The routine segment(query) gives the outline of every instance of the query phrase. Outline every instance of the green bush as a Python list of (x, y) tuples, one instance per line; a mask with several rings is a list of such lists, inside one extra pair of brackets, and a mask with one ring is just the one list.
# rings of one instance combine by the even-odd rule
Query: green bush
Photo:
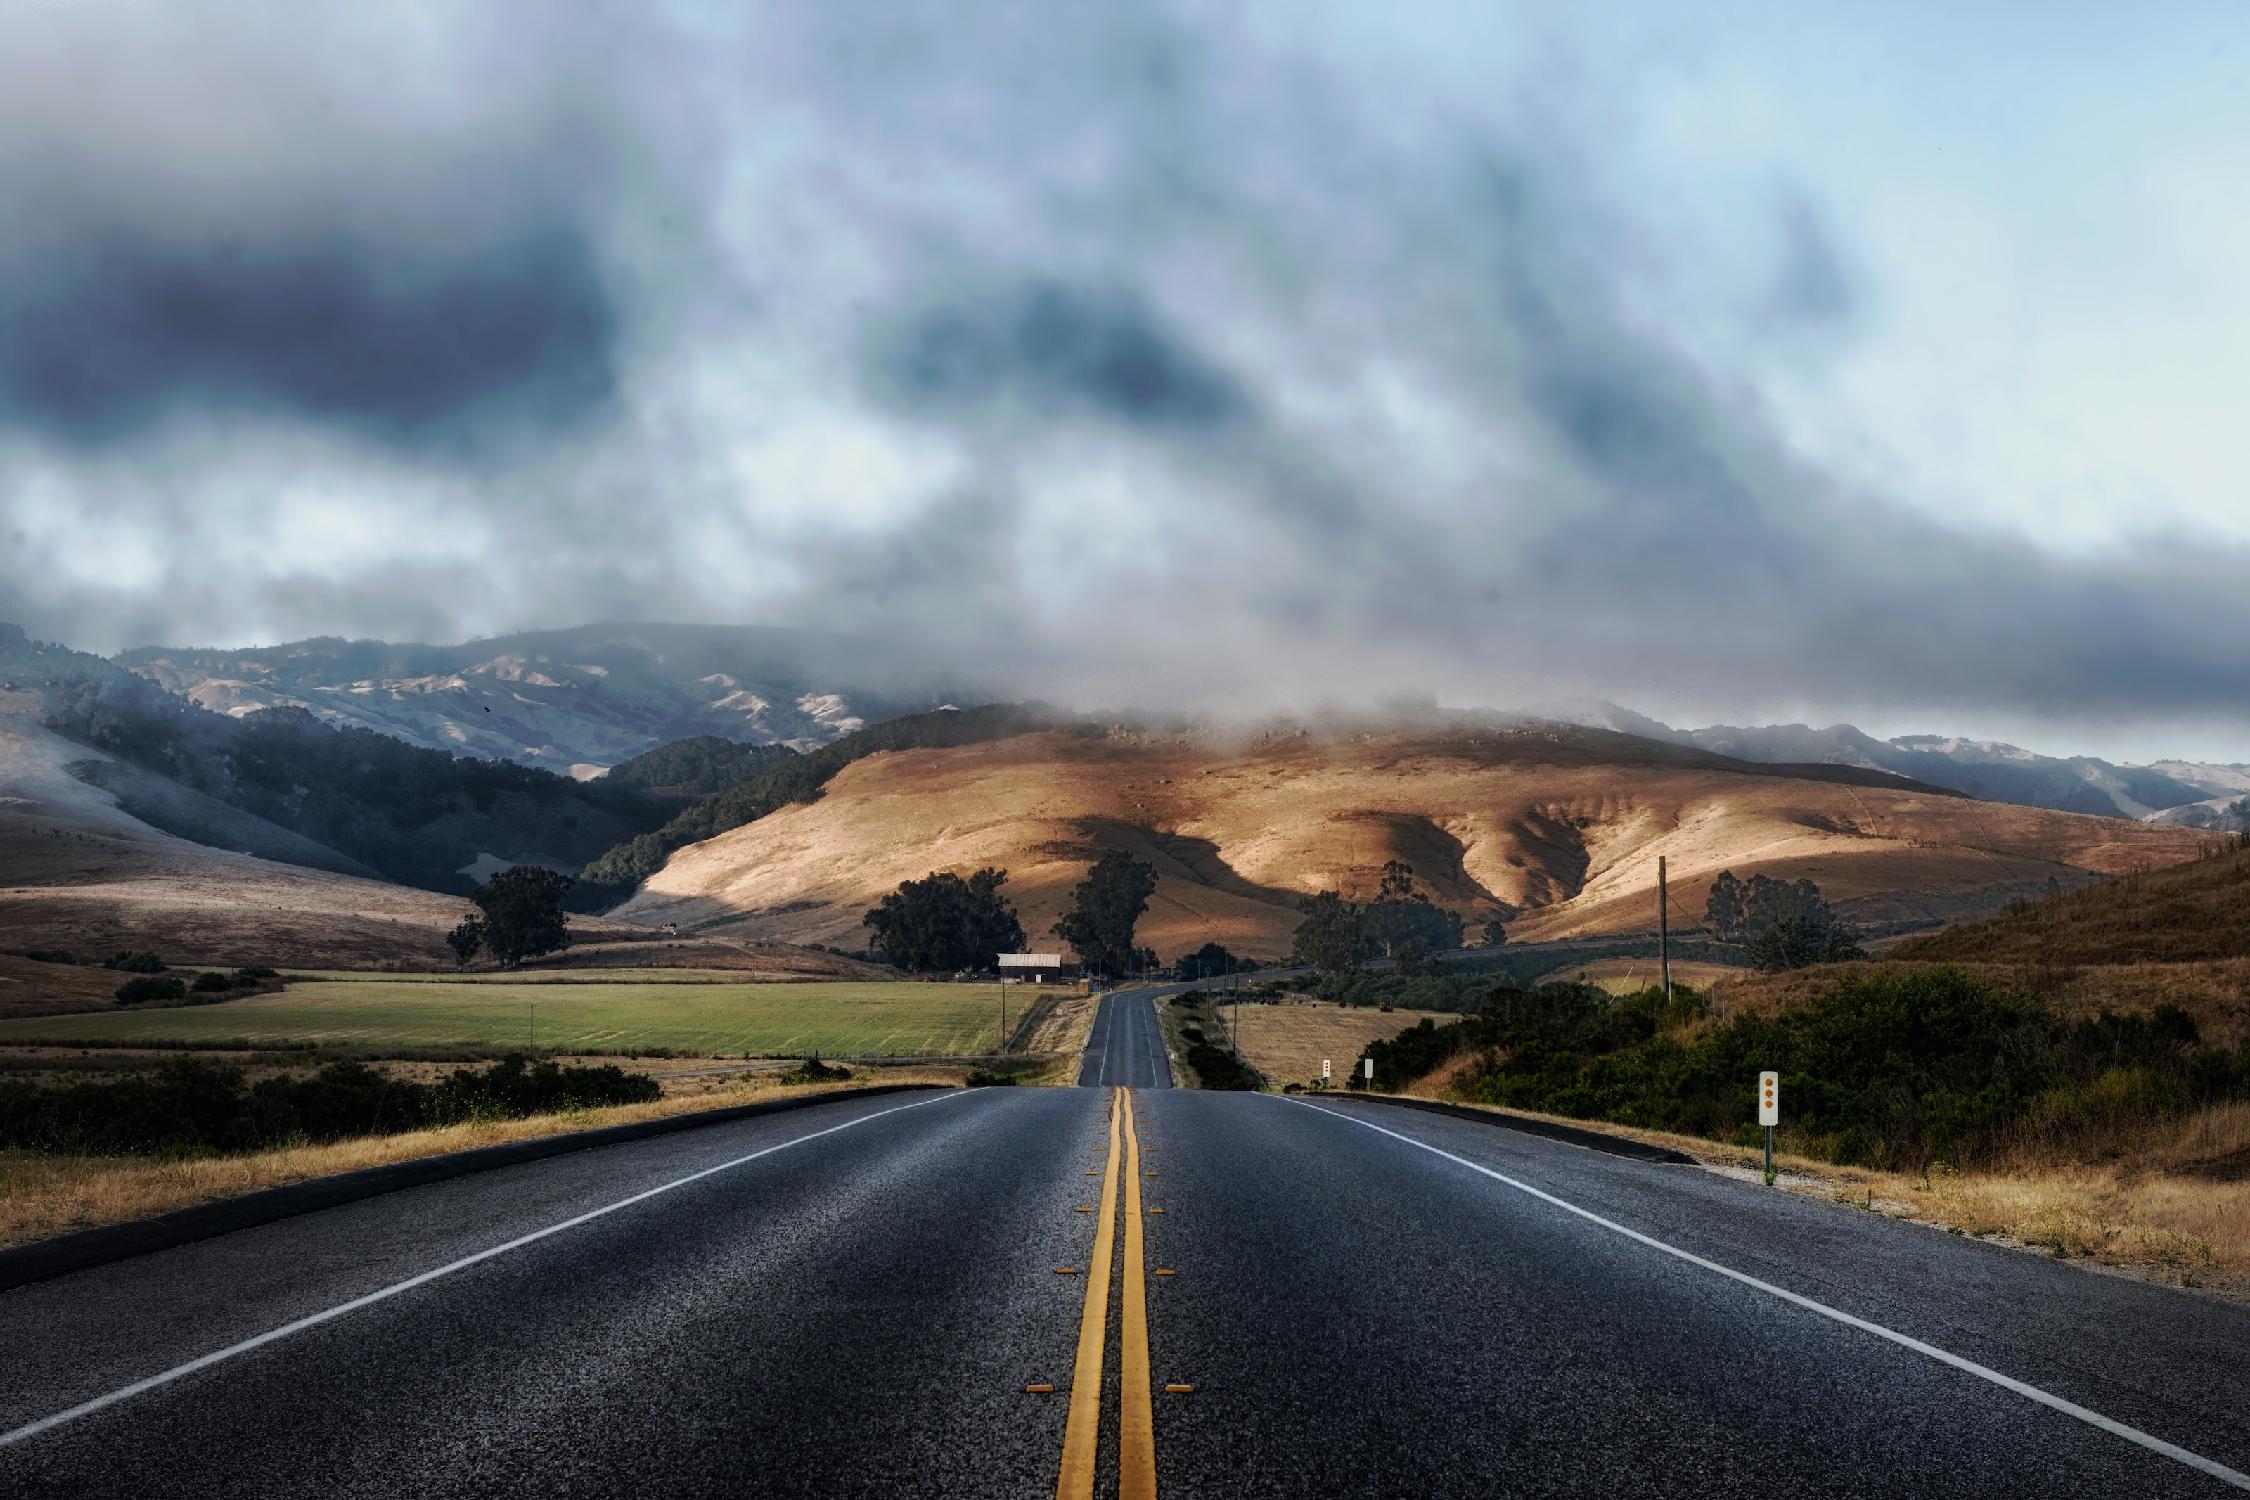
[(115, 992), (115, 1000), (121, 1004), (133, 1004), (164, 1000), (179, 1000), (186, 995), (186, 987), (178, 978), (149, 976), (131, 979), (120, 985)]
[(1018, 1079), (1011, 1073), (990, 1070), (980, 1067), (971, 1070), (965, 1077), (966, 1087), (975, 1088), (1001, 1086), (1018, 1086)]
[(222, 993), (229, 992), (238, 987), (235, 977), (219, 971), (206, 971), (197, 975), (188, 987), (191, 992), (199, 994)]
[(146, 951), (130, 950), (113, 955), (103, 966), (114, 971), (142, 974), (162, 974), (168, 967), (156, 953)]
[(781, 1082), (788, 1085), (849, 1080), (853, 1075), (844, 1067), (825, 1064), (819, 1055), (805, 1057), (798, 1068), (782, 1075)]
[(561, 1068), (552, 1063), (529, 1064), (519, 1055), (480, 1071), (460, 1069), (434, 1084), (388, 1079), (362, 1063), (335, 1063), (309, 1076), (282, 1075), (246, 1088), (240, 1070), (193, 1059), (114, 1082), (46, 1086), (0, 1082), (0, 1148), (91, 1155), (205, 1155), (395, 1133), (477, 1119), (516, 1118), (561, 1110), (653, 1101), (661, 1092), (654, 1080), (615, 1068)]
[(1785, 1129), (1793, 1150), (1840, 1162), (1895, 1169), (1991, 1155), (2027, 1132), (2063, 1136), (2115, 1129), (2224, 1099), (2250, 1097), (2250, 1050), (2231, 1053), (2201, 1045), (2192, 1019), (2176, 1008), (2066, 1022), (2029, 997), (1990, 987), (1955, 969), (1882, 971), (1846, 977), (1806, 1008), (1776, 1017), (1746, 1016), (1698, 1032), (1686, 1025), (1702, 1013), (1699, 1000), (1677, 989), (1670, 1007), (1656, 989), (1615, 1000), (1590, 987), (1545, 986), (1533, 991), (1498, 990), (1481, 1014), (1447, 1027), (1419, 1026), (1367, 1049), (1380, 1088), (1395, 1088), (1463, 1052), (1483, 1055), (1463, 1092), (1481, 1102), (1734, 1140), (1753, 1114), (1752, 1081), (1761, 1069), (1781, 1072)]

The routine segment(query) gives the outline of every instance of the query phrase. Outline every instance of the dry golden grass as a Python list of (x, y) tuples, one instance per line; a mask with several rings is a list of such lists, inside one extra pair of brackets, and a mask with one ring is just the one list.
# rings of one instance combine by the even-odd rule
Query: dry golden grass
[(2250, 847), (2230, 847), (2205, 834), (2207, 857), (2061, 893), (2019, 910), (1956, 926), (1902, 943), (1897, 956), (1918, 959), (1949, 959), (2054, 966), (2212, 961), (2250, 956)]
[[(1338, 1082), (1346, 1076), (1370, 1042), (1388, 1039), (1428, 1018), (1442, 1026), (1461, 1018), (1447, 1013), (1400, 1010), (1387, 1013), (1372, 1007), (1346, 1007), (1319, 1002), (1291, 1004), (1244, 1004), (1239, 1007), (1237, 1051), (1275, 1087), (1291, 1082), (1307, 1083), (1319, 1077), (1322, 1059), (1329, 1059)], [(1221, 1005), (1217, 1011), (1223, 1020), (1235, 1016), (1235, 1007)]]
[(697, 1080), (650, 1103), (459, 1126), (237, 1156), (179, 1161), (0, 1153), (0, 1246), (142, 1217), (275, 1186), (392, 1163), (572, 1131), (673, 1116), (771, 1097), (820, 1094), (878, 1083), (959, 1084), (964, 1071), (949, 1066), (872, 1070), (844, 1083), (785, 1087), (774, 1073), (761, 1071)]
[[(1899, 1218), (2082, 1260), (2167, 1284), (2200, 1287), (2250, 1300), (2250, 1103), (2211, 1108), (2179, 1120), (2151, 1124), (2112, 1144), (2119, 1159), (2095, 1163), (2047, 1159), (2033, 1146), (2008, 1165), (1966, 1174), (1935, 1166), (1927, 1176), (1841, 1166), (1786, 1154), (1777, 1154), (1778, 1187)], [(1732, 1176), (1756, 1176), (1761, 1164), (1760, 1151), (1666, 1132), (1472, 1105), (1671, 1147)], [(1445, 1080), (1435, 1073), (1411, 1093), (1442, 1098)]]
[[(1561, 966), (1538, 981), (1568, 981), (1588, 983), (1614, 994), (1632, 994), (1658, 983), (1661, 971), (1655, 957), (1605, 959)], [(1670, 965), (1674, 984), (1687, 985), (1701, 994), (1724, 982), (1738, 979), (1754, 972), (1739, 966), (1697, 961), (1676, 960)]]
[(1027, 1053), (1067, 1053), (1075, 1055), (1083, 1050), (1090, 1036), (1099, 1005), (1099, 998), (1088, 993), (1050, 996), (1043, 1012), (1037, 1016), (1024, 1038), (1023, 1051)]
[(2193, 857), (2201, 838), (2190, 831), (1737, 767), (1698, 752), (1589, 731), (1481, 729), (1321, 737), (1289, 734), (1230, 741), (1214, 735), (1027, 736), (986, 745), (872, 755), (838, 774), (821, 797), (679, 852), (617, 916), (793, 942), (858, 942), (860, 914), (900, 881), (936, 870), (1004, 866), (1027, 932), (1046, 932), (1096, 854), (1121, 849), (1154, 864), (1160, 877), (1140, 937), (1168, 957), (1214, 939), (1258, 957), (1284, 954), (1301, 894), (1329, 887), (1370, 895), (1386, 859), (1405, 858), (1439, 900), (1472, 921), (1507, 916), (1518, 940), (1650, 929), (1657, 857), (1669, 858), (1674, 902), (1692, 914), (1719, 870), (1812, 878), (1853, 918), (1945, 917), (2003, 893)]
[(43, 1016), (112, 1008), (117, 985), (131, 976), (98, 968), (37, 962), (11, 955), (0, 954), (0, 1018)]

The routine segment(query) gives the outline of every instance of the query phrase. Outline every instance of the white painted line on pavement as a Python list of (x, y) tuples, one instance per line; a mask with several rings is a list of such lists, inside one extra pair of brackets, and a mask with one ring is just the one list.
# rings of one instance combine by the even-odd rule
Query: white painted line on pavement
[(8, 1447), (220, 1363), (554, 1235), (772, 1154), (894, 1114), (965, 1096), (975, 1091), (961, 1090), (911, 1104), (895, 1106), (792, 1139), (698, 1171), (457, 1260), (246, 1339), (1, 1434), (0, 1448)]
[(1285, 1103), (1296, 1104), (1397, 1140), (1473, 1171), (1647, 1247), (1775, 1297), (1820, 1316), (1873, 1335), (1988, 1382), (2199, 1471), (2239, 1489), (2250, 1490), (2249, 1475), (1946, 1350), (1710, 1260), (1617, 1223), (1514, 1178), (1414, 1138), (1350, 1115), (1279, 1095)]

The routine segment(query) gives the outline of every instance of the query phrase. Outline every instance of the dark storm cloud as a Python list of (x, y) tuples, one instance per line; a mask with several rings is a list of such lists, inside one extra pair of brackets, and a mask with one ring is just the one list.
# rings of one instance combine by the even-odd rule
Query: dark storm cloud
[(1846, 323), (1860, 311), (1864, 293), (1830, 226), (1814, 203), (1801, 192), (1781, 193), (1775, 215), (1783, 249), (1767, 302), (1768, 310), (1779, 319), (1798, 325), (1832, 326)]
[(1030, 416), (1085, 415), (1152, 429), (1217, 429), (1247, 414), (1250, 401), (1235, 380), (1170, 328), (1132, 291), (1115, 287), (1081, 286), (1037, 276), (1020, 284), (962, 292), (908, 317), (900, 327), (882, 332), (868, 354), (875, 388), (908, 406), (958, 414), (1006, 404)]
[[(31, 211), (0, 217), (0, 461), (39, 479), (0, 488), (0, 521), (24, 537), (0, 579), (0, 615), (91, 644), (338, 632), (433, 636), (650, 616), (827, 623), (945, 648), (1058, 699), (1259, 707), (1427, 692), (1496, 704), (1579, 688), (1747, 715), (1800, 703), (1933, 714), (2229, 716), (2250, 699), (2245, 559), (2175, 552), (2076, 560), (1850, 487), (1797, 451), (1730, 350), (1696, 346), (1666, 300), (1672, 241), (1604, 170), (1631, 120), (1598, 79), (1543, 61), (1505, 103), (1404, 93), (1342, 46), (1296, 52), (1211, 14), (1149, 6), (997, 7), (897, 2), (797, 8), (786, 22), (711, 6), (552, 8), (538, 27), (475, 6), (365, 12), (369, 33), (405, 37), (387, 71), (323, 30), (276, 39), (263, 10), (221, 7), (162, 57), (129, 47), (131, 23), (73, 10), (87, 54), (135, 57), (122, 105), (55, 90), (24, 106), (32, 71), (0, 34), (0, 201)], [(1722, 322), (1752, 351), (1813, 358), (1878, 305), (1848, 242), (1811, 194), (1786, 184), (1749, 217)], [(302, 484), (347, 514), (282, 543)], [(205, 115), (271, 93), (247, 127), (204, 139)], [(137, 574), (70, 563), (147, 540)]]
[(514, 226), (496, 243), (400, 242), (363, 235), (250, 225), (243, 234), (190, 244), (135, 232), (75, 233), (45, 255), (0, 256), (0, 424), (25, 427), (74, 447), (131, 441), (167, 418), (243, 412), (336, 426), (392, 446), (443, 448), (502, 429), (554, 429), (589, 417), (614, 393), (620, 316), (584, 236), (569, 224)]

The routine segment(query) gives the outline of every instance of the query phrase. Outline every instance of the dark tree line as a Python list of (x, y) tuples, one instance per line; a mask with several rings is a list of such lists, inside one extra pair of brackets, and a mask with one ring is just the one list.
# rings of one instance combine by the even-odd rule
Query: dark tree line
[[(528, 850), (573, 861), (590, 855), (663, 815), (635, 787), (582, 782), (506, 761), (459, 758), (364, 729), (335, 727), (300, 708), (271, 708), (237, 718), (205, 709), (144, 679), (122, 674), (61, 683), (52, 690), (46, 727), (334, 850), (403, 884), (463, 893), (470, 883), (458, 872), (486, 849)], [(135, 808), (163, 826), (162, 808)]]
[(1727, 870), (1714, 879), (1706, 904), (1706, 921), (1721, 940), (1742, 944), (1758, 969), (1772, 972), (1865, 957), (1852, 930), (1839, 920), (1812, 881), (1783, 882), (1759, 873), (1744, 883)]
[[(1415, 870), (1400, 860), (1386, 862), (1374, 902), (1354, 903), (1335, 891), (1323, 891), (1299, 903), (1304, 916), (1293, 937), (1292, 955), (1299, 963), (1314, 966), (1330, 979), (1349, 972), (1366, 958), (1389, 957), (1402, 973), (1416, 973), (1433, 953), (1461, 947), (1465, 925), (1459, 915), (1441, 908), (1417, 887)], [(1491, 921), (1484, 930), (1485, 946), (1498, 946), (1505, 938), (1499, 923)]]

